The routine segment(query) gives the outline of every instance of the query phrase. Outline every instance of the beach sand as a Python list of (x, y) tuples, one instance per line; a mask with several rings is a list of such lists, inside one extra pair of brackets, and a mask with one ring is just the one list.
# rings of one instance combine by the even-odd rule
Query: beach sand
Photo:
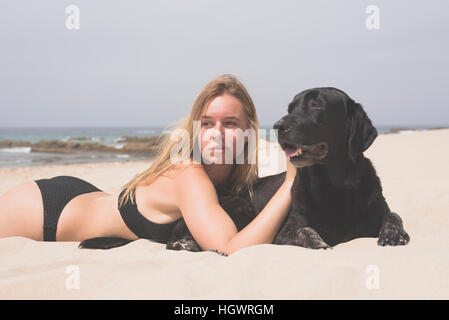
[[(125, 246), (108, 250), (79, 250), (77, 242), (39, 242), (21, 237), (0, 239), (0, 299), (449, 299), (449, 257), (448, 253), (449, 235), (449, 218), (446, 214), (449, 206), (449, 150), (446, 146), (449, 139), (449, 129), (418, 131), (398, 134), (380, 135), (365, 154), (372, 161), (381, 180), (385, 197), (391, 210), (400, 214), (412, 241), (405, 247), (378, 247), (374, 238), (362, 238), (338, 245), (331, 250), (312, 250), (294, 246), (258, 245), (244, 248), (225, 258), (211, 252), (196, 253), (165, 250), (164, 245), (145, 240), (139, 240)], [(136, 174), (150, 166), (145, 162), (129, 162), (0, 169), (0, 194), (20, 182), (59, 175), (73, 175), (87, 180), (106, 192), (115, 192)], [(285, 157), (276, 145), (268, 144), (274, 148), (268, 156), (262, 147), (260, 175), (269, 175), (285, 170)]]

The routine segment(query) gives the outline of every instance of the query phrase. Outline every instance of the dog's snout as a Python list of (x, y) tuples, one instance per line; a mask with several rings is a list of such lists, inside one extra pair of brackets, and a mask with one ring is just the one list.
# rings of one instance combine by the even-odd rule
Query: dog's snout
[(282, 119), (278, 121), (274, 124), (273, 128), (278, 130), (280, 132), (285, 132), (289, 130), (287, 129), (289, 129), (287, 125), (283, 119)]

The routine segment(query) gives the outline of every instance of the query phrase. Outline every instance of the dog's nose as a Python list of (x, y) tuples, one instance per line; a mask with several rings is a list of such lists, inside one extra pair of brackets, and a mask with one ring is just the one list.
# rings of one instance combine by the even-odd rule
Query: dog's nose
[(288, 130), (288, 126), (286, 124), (283, 120), (282, 118), (281, 120), (277, 121), (273, 126), (273, 128), (278, 130), (280, 132), (284, 132)]

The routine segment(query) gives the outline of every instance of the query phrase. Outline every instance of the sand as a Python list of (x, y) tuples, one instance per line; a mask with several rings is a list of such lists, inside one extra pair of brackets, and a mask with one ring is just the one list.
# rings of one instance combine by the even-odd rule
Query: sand
[[(79, 250), (77, 242), (39, 242), (21, 237), (0, 239), (0, 299), (449, 299), (449, 263), (448, 248), (449, 240), (447, 211), (449, 206), (449, 151), (446, 146), (449, 139), (449, 129), (380, 135), (365, 155), (371, 159), (382, 182), (385, 197), (391, 209), (400, 214), (412, 241), (404, 247), (378, 247), (374, 238), (362, 238), (338, 245), (331, 250), (312, 250), (294, 246), (258, 245), (244, 248), (225, 258), (211, 252), (195, 253), (165, 250), (164, 245), (145, 240), (139, 240), (123, 247), (106, 250)], [(23, 181), (60, 175), (72, 175), (85, 179), (108, 192), (118, 192), (119, 187), (150, 164), (145, 162), (84, 164), (38, 167), (0, 169), (0, 193)], [(267, 154), (262, 154), (261, 175), (273, 174), (285, 170), (284, 157), (276, 145), (270, 144), (275, 150), (269, 155), (272, 165), (266, 161)]]

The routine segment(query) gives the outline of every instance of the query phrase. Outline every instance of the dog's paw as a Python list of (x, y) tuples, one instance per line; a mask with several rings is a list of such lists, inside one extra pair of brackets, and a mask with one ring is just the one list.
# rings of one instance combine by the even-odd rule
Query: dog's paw
[(319, 241), (314, 241), (310, 244), (308, 248), (315, 249), (322, 249), (326, 250), (331, 249), (333, 248), (330, 246), (322, 240), (317, 240)]
[(379, 236), (377, 243), (380, 246), (387, 246), (406, 245), (410, 240), (410, 238), (406, 231), (399, 225), (392, 223), (388, 223), (381, 227), (380, 231)]
[(192, 239), (179, 239), (181, 240), (169, 241), (166, 246), (166, 249), (173, 250), (185, 250), (194, 252), (198, 252), (202, 250), (201, 249), (197, 243)]
[(312, 249), (332, 249), (321, 237), (314, 229), (309, 227), (305, 227), (298, 230), (297, 234), (296, 241), (300, 246)]

